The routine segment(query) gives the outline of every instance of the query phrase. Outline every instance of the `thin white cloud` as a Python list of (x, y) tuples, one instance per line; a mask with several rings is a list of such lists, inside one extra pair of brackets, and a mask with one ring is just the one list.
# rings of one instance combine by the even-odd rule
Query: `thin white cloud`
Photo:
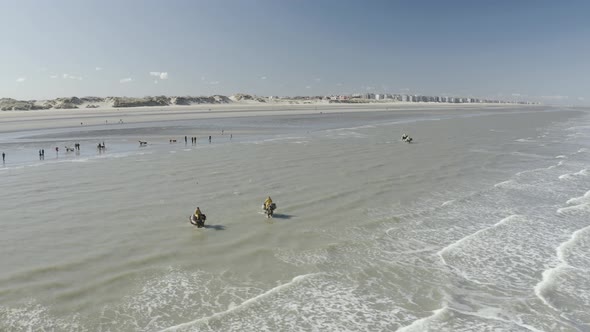
[(168, 79), (168, 73), (166, 72), (149, 72), (149, 75), (157, 77), (162, 80)]
[(304, 87), (307, 89), (311, 89), (311, 86), (307, 85), (309, 86)]
[(340, 86), (339, 87), (344, 85), (342, 84), (344, 83), (337, 83), (336, 86)]
[(262, 80), (266, 80), (267, 78), (267, 76), (261, 76), (260, 79)]
[(78, 76), (70, 75), (66, 73), (65, 72), (62, 76), (63, 79), (81, 80), (82, 80), (82, 77)]
[(314, 79), (316, 82), (320, 82), (322, 80), (320, 78), (316, 78)]
[(211, 85), (217, 85), (221, 82), (217, 81), (212, 81), (208, 83)]
[(133, 79), (129, 77), (128, 78), (124, 78), (120, 79), (120, 83), (128, 83), (133, 81)]
[(55, 79), (58, 78), (58, 75), (51, 75), (50, 77), (51, 79)]
[(96, 67), (95, 70), (98, 71), (102, 71), (103, 68), (101, 67)]
[(158, 80), (154, 80), (154, 84), (158, 84)]
[(16, 79), (16, 82), (21, 83), (25, 81), (26, 79), (26, 77), (20, 77)]
[(201, 79), (203, 81), (207, 80), (206, 79), (205, 76), (202, 76)]
[(584, 97), (578, 97), (577, 100), (582, 101), (586, 100), (585, 99)]
[(519, 97), (522, 95), (519, 93), (512, 93), (512, 96), (515, 97)]

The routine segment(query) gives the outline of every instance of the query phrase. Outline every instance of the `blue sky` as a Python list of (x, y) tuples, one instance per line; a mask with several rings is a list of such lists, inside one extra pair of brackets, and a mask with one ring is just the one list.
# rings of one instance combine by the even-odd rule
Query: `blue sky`
[(396, 1), (268, 0), (154, 1), (150, 0), (104, 1), (81, 0), (21, 1), (2, 0), (0, 4), (2, 16), (0, 23), (0, 96), (21, 99), (41, 99), (62, 96), (99, 96), (190, 95), (231, 94), (240, 92), (264, 95), (317, 95), (362, 92), (379, 92), (534, 99), (547, 102), (584, 103), (590, 100), (590, 1)]

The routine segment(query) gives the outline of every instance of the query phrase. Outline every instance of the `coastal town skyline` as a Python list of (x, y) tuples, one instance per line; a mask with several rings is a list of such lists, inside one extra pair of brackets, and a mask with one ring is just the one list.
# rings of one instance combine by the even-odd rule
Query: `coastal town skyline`
[(464, 1), (436, 2), (404, 2), (372, 1), (368, 3), (351, 1), (297, 2), (261, 1), (255, 6), (241, 1), (212, 2), (173, 1), (169, 2), (61, 1), (50, 2), (22, 1), (4, 1), (0, 7), (5, 16), (0, 29), (6, 47), (0, 56), (0, 97), (27, 100), (51, 99), (69, 96), (130, 96), (231, 95), (241, 91), (263, 96), (306, 95), (318, 96), (386, 93), (431, 96), (454, 96), (495, 100), (540, 102), (547, 104), (586, 104), (590, 98), (585, 88), (590, 69), (585, 60), (590, 51), (584, 40), (590, 27), (584, 15), (590, 5), (582, 1), (521, 3), (503, 1), (487, 4)]
[(240, 103), (254, 103), (280, 106), (288, 104), (311, 105), (334, 104), (378, 104), (391, 105), (403, 103), (454, 104), (511, 104), (528, 105), (541, 104), (537, 102), (522, 100), (507, 100), (451, 96), (433, 96), (383, 93), (379, 94), (371, 93), (358, 93), (346, 95), (302, 96), (262, 96), (239, 93), (229, 96), (218, 95), (206, 96), (164, 96), (122, 97), (113, 96), (103, 97), (65, 97), (43, 100), (17, 100), (10, 98), (0, 98), (0, 111), (59, 109), (81, 109), (151, 107), (206, 105)]

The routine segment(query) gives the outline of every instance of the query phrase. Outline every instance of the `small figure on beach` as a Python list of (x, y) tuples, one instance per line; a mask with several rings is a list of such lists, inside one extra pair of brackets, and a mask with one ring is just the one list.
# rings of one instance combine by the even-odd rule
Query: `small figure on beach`
[(123, 120), (121, 118), (119, 121), (119, 124), (123, 124)]
[(80, 144), (79, 143), (75, 143), (75, 148), (76, 150), (80, 150)]
[(222, 128), (221, 133), (223, 136), (224, 134), (224, 130)]
[(185, 143), (186, 145), (187, 143), (187, 136), (184, 137)]
[(273, 202), (270, 196), (268, 196), (264, 202), (264, 209), (268, 209), (268, 208)]
[(232, 140), (233, 136), (233, 134), (230, 134), (230, 140)]
[(41, 154), (44, 159), (44, 149), (41, 149)]
[(264, 211), (267, 216), (267, 218), (272, 218), (274, 211), (276, 208), (276, 204), (274, 203), (273, 202), (270, 196), (268, 196), (264, 202), (262, 206)]
[(59, 149), (60, 148), (56, 147), (55, 148), (56, 153), (59, 153)]
[(195, 225), (199, 228), (204, 227), (204, 223), (206, 219), (206, 215), (202, 213), (199, 207), (197, 207), (194, 213), (190, 218), (190, 220), (191, 224)]
[(147, 141), (140, 141), (142, 140), (139, 141), (140, 147), (143, 146), (147, 146)]
[(209, 143), (211, 143), (211, 136), (209, 136)]
[(409, 143), (411, 143), (413, 139), (411, 137), (410, 138), (408, 134), (403, 134), (401, 138), (402, 141)]
[(5, 161), (5, 156), (6, 156), (4, 152), (2, 154), (2, 158), (3, 164)]

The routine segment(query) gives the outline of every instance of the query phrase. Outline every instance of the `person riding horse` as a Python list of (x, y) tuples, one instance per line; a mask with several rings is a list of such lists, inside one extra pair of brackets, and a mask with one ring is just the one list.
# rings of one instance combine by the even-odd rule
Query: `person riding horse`
[(194, 213), (191, 217), (190, 219), (191, 223), (195, 225), (199, 228), (204, 227), (204, 223), (206, 219), (206, 215), (202, 213), (199, 207), (197, 207)]

